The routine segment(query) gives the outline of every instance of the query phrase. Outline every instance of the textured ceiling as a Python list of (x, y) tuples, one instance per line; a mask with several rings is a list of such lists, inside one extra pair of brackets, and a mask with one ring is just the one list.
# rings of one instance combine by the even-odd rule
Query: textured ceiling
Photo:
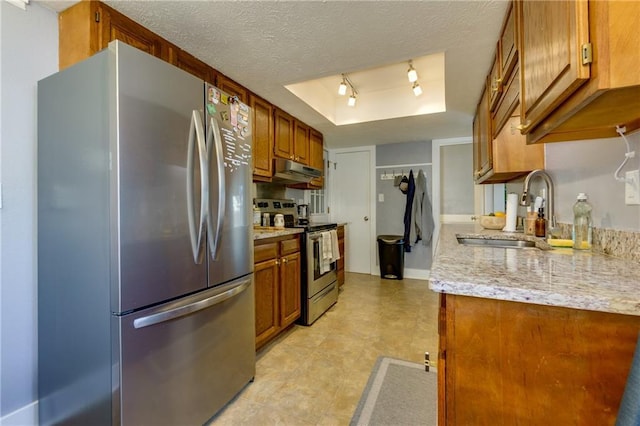
[[(493, 57), (503, 18), (508, 6), (508, 1), (276, 1), (105, 1), (111, 6), (157, 33), (323, 133), (326, 145), (331, 148), (427, 140), (471, 135), (473, 113)], [(445, 70), (446, 112), (429, 115), (385, 120), (337, 127), (285, 88), (288, 84), (388, 65), (437, 52), (445, 52)]]

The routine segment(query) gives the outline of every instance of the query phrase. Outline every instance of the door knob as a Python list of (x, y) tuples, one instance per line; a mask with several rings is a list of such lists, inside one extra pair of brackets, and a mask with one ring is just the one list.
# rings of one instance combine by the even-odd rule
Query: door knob
[(364, 221), (368, 221), (369, 220), (368, 216), (365, 216), (364, 219)]

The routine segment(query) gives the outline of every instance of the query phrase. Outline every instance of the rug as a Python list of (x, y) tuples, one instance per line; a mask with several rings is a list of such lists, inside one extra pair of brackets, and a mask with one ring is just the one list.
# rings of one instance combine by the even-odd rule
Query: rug
[(381, 356), (377, 360), (350, 423), (350, 426), (379, 425), (412, 425), (437, 426), (437, 374), (432, 366), (428, 373), (422, 364)]

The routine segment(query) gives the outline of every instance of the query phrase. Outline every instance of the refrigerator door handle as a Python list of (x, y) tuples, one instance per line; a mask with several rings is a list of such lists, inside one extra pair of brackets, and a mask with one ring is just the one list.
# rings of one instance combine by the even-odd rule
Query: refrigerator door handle
[[(203, 260), (202, 256), (203, 236), (207, 215), (208, 193), (208, 186), (206, 156), (206, 149), (204, 139), (204, 129), (199, 111), (193, 109), (191, 121), (188, 144), (187, 173), (187, 186), (186, 190), (187, 196), (188, 220), (191, 246), (195, 264), (200, 264)], [(197, 151), (199, 160), (201, 187), (200, 214), (197, 220), (194, 205), (194, 151)]]
[(247, 289), (251, 284), (253, 278), (250, 277), (245, 279), (237, 281), (229, 289), (227, 285), (223, 291), (207, 298), (187, 305), (174, 308), (147, 316), (135, 319), (133, 323), (134, 328), (138, 329), (173, 320), (203, 310), (227, 300), (238, 295)]
[(226, 208), (225, 203), (226, 198), (225, 187), (225, 166), (223, 154), (222, 138), (217, 120), (212, 117), (208, 126), (207, 139), (208, 164), (211, 164), (211, 157), (213, 150), (215, 150), (216, 160), (216, 169), (218, 181), (218, 209), (216, 219), (215, 227), (214, 227), (212, 215), (210, 213), (207, 218), (207, 225), (209, 230), (208, 237), (211, 258), (216, 261), (218, 256), (221, 231), (223, 226), (224, 217)]

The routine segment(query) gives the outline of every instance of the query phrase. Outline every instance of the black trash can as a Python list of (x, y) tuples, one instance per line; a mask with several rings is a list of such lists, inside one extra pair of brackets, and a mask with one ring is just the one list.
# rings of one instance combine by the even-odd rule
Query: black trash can
[(380, 235), (377, 237), (379, 256), (380, 274), (382, 278), (403, 280), (404, 266), (404, 243), (403, 236), (397, 235)]

